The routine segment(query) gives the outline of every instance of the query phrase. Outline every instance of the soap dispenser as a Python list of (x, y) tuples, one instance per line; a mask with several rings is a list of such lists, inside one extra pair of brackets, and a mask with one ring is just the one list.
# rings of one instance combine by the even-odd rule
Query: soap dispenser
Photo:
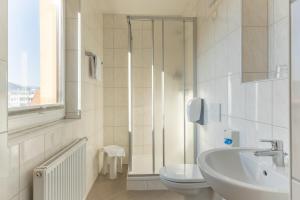
[(234, 131), (236, 130), (227, 129), (229, 130), (224, 130), (224, 144), (230, 147), (238, 147), (240, 146), (239, 137), (239, 131)]
[(193, 123), (197, 123), (201, 125), (205, 125), (204, 112), (204, 99), (198, 98), (194, 98), (190, 100), (189, 99), (187, 106), (187, 113), (188, 121)]

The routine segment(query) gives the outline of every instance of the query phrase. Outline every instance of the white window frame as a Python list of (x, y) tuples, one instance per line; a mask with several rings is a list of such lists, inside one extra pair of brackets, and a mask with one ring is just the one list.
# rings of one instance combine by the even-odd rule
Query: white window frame
[(10, 134), (23, 131), (27, 129), (49, 124), (50, 123), (61, 120), (65, 118), (65, 40), (65, 4), (64, 0), (61, 0), (59, 16), (58, 15), (57, 21), (59, 28), (57, 33), (58, 37), (58, 47), (57, 51), (58, 55), (58, 61), (57, 65), (58, 69), (58, 86), (57, 90), (58, 96), (58, 103), (54, 104), (45, 104), (34, 106), (28, 106), (20, 107), (8, 108), (8, 133)]

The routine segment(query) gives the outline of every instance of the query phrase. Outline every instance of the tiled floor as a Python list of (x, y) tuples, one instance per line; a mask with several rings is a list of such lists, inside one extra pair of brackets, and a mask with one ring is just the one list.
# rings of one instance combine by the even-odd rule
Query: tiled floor
[(109, 180), (108, 178), (103, 176), (99, 176), (91, 190), (88, 196), (87, 200), (183, 200), (183, 197), (173, 192), (167, 191), (127, 191), (126, 188), (126, 173), (125, 173), (121, 175), (120, 174), (117, 180)]

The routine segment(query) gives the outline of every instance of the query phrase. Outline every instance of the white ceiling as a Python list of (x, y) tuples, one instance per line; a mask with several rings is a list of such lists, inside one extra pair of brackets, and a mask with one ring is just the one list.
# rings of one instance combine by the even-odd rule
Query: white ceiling
[(199, 0), (99, 0), (99, 9), (105, 13), (125, 14), (136, 15), (172, 15), (176, 16), (185, 15), (190, 12), (186, 11), (196, 6)]

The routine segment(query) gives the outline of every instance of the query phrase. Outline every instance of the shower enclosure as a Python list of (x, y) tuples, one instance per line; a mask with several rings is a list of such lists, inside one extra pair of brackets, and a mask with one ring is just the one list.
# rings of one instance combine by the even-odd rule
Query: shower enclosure
[(187, 121), (186, 112), (187, 101), (196, 96), (196, 87), (195, 46), (195, 37), (196, 23), (194, 18), (152, 17), (148, 17), (128, 16), (129, 36), (128, 69), (129, 115), (129, 176), (134, 175), (147, 175), (158, 174), (161, 167), (166, 165), (173, 164), (194, 163), (197, 153), (196, 144), (196, 129), (195, 125)]

